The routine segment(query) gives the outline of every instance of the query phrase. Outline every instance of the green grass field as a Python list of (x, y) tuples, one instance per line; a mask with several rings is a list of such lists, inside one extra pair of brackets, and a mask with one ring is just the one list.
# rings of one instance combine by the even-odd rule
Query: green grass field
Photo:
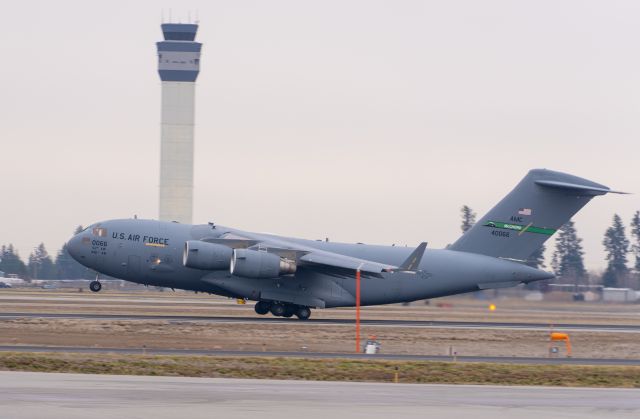
[(527, 365), (480, 363), (462, 363), (444, 362), (326, 359), (194, 356), (165, 356), (149, 355), (29, 353), (6, 352), (0, 354), (0, 370), (128, 375), (208, 377), (347, 381), (392, 382), (397, 368), (400, 383), (483, 384), (506, 385), (534, 385), (557, 386), (640, 388), (640, 367), (553, 365)]

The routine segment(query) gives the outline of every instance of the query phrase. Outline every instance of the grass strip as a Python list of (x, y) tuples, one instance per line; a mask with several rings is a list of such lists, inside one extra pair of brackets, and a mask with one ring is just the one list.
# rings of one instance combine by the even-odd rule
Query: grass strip
[(326, 359), (244, 357), (138, 355), (105, 354), (1, 352), (0, 357), (0, 370), (21, 371), (129, 375), (283, 379), (333, 381), (392, 382), (397, 368), (400, 383), (480, 384), (509, 385), (533, 385), (556, 386), (640, 388), (640, 366), (528, 365), (481, 363), (456, 363), (450, 362)]

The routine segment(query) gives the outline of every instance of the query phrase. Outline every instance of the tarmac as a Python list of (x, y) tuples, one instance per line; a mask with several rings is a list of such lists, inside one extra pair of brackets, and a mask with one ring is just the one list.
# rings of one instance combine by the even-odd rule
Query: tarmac
[[(227, 323), (250, 324), (263, 323), (288, 325), (294, 323), (300, 324), (300, 320), (293, 318), (257, 317), (213, 316), (160, 315), (105, 314), (46, 313), (9, 312), (0, 314), (0, 320), (9, 320), (23, 318), (85, 319), (90, 320), (159, 320), (172, 322), (195, 321), (214, 323)], [(502, 322), (437, 321), (425, 320), (368, 320), (360, 320), (363, 326), (432, 328), (455, 329), (512, 330), (549, 331), (551, 325), (542, 323)], [(565, 324), (561, 323), (552, 325), (566, 332), (575, 331), (613, 333), (640, 333), (640, 325), (608, 324)], [(353, 327), (355, 320), (349, 319), (308, 319), (303, 324), (324, 326), (329, 325), (346, 326)]]
[(550, 418), (640, 418), (640, 389), (628, 389), (443, 385), (293, 381), (99, 375), (44, 373), (0, 372), (0, 418), (94, 419), (113, 418), (149, 418), (160, 419), (181, 417), (193, 419), (204, 418), (274, 418), (301, 417), (307, 419), (332, 417), (349, 418), (436, 417), (443, 419), (466, 417), (481, 419), (493, 419), (497, 417), (531, 419)]
[(183, 349), (140, 348), (119, 348), (115, 347), (103, 348), (87, 346), (83, 347), (23, 345), (1, 345), (0, 352), (72, 353), (95, 354), (139, 354), (176, 356), (268, 357), (273, 358), (281, 357), (292, 358), (325, 359), (391, 360), (400, 361), (429, 361), (487, 363), (518, 364), (551, 365), (596, 365), (619, 366), (640, 366), (640, 359), (583, 358), (560, 357), (554, 358), (530, 357), (452, 356), (396, 354), (383, 354), (335, 353), (300, 351), (243, 351), (221, 350)]

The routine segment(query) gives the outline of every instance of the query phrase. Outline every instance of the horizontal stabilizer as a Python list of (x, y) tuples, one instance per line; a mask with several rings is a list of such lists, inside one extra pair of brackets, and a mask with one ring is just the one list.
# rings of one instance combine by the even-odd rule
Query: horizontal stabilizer
[(629, 193), (623, 192), (610, 190), (609, 188), (603, 187), (599, 187), (588, 185), (564, 182), (549, 180), (538, 180), (534, 182), (538, 185), (553, 188), (574, 191), (581, 195), (603, 195), (607, 193), (627, 194)]

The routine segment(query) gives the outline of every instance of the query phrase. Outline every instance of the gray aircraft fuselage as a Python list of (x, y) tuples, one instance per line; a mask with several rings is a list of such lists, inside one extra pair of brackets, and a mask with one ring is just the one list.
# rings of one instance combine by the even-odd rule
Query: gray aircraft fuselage
[[(80, 263), (103, 274), (142, 284), (205, 292), (236, 298), (256, 300), (256, 313), (289, 317), (294, 314), (303, 320), (309, 317), (310, 309), (356, 305), (356, 272), (361, 272), (361, 305), (371, 305), (413, 301), (486, 289), (508, 287), (550, 278), (555, 275), (526, 265), (527, 259), (594, 197), (616, 192), (603, 185), (569, 174), (543, 169), (533, 169), (496, 205), (447, 249), (425, 251), (426, 243), (414, 248), (315, 241), (250, 232), (214, 225), (187, 225), (171, 222), (131, 219), (107, 221), (95, 224), (72, 238), (68, 243), (69, 253)], [(90, 286), (93, 291), (99, 291), (101, 285), (95, 280)]]
[[(82, 264), (106, 275), (141, 284), (205, 292), (235, 298), (276, 301), (313, 307), (355, 306), (355, 275), (326, 272), (300, 267), (295, 274), (274, 278), (248, 278), (231, 275), (228, 268), (213, 271), (187, 268), (182, 264), (185, 241), (232, 235), (264, 241), (282, 248), (316, 249), (397, 266), (414, 250), (407, 247), (339, 243), (299, 239), (243, 231), (222, 226), (202, 225), (186, 225), (177, 223), (151, 220), (124, 219), (99, 222), (101, 236), (94, 235), (94, 228), (88, 228), (71, 239), (68, 244), (69, 253)], [(377, 276), (362, 273), (361, 305), (372, 305), (412, 301), (474, 291), (481, 289), (514, 286), (520, 283), (551, 278), (552, 274), (519, 263), (478, 254), (447, 250), (433, 250), (427, 249), (416, 272), (385, 272)]]

